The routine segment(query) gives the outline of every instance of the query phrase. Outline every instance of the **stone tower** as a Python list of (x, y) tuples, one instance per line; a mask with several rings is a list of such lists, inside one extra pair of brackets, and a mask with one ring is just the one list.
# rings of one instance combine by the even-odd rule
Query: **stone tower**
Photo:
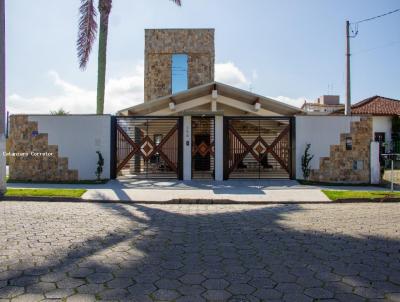
[(172, 90), (172, 85), (171, 81), (172, 77), (171, 69), (172, 65), (172, 56), (175, 54), (187, 54), (187, 75), (188, 89), (193, 87), (209, 83), (214, 81), (214, 63), (215, 59), (214, 36), (214, 29), (145, 29), (145, 66), (144, 99), (147, 101), (171, 94)]

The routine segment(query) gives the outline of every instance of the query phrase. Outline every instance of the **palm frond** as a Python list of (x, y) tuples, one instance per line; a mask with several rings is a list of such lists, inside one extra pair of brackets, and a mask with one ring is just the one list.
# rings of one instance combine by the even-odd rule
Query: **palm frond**
[(182, 4), (181, 0), (170, 0), (173, 1), (176, 5), (181, 6), (182, 6)]
[(94, 0), (81, 0), (81, 5), (79, 11), (80, 12), (79, 29), (77, 43), (77, 48), (79, 63), (81, 69), (85, 69), (89, 59), (93, 44), (96, 38), (97, 30), (98, 25), (96, 20), (97, 14), (94, 3)]

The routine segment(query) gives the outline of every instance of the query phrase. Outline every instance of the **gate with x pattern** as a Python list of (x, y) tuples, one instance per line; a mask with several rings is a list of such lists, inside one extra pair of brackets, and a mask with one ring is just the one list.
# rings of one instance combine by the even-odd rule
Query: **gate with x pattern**
[(242, 178), (255, 178), (259, 179), (280, 178), (288, 178), (292, 177), (292, 141), (293, 135), (291, 118), (259, 117), (225, 117), (224, 168), (224, 179)]
[(157, 178), (182, 179), (182, 117), (146, 117), (124, 116), (119, 116), (114, 119), (113, 126), (115, 155), (114, 164), (115, 177), (122, 176), (134, 178)]

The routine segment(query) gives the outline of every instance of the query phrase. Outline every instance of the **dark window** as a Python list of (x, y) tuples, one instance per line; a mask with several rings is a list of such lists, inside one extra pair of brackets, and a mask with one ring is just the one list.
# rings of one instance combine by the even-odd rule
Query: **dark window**
[(346, 137), (346, 150), (352, 150), (352, 137)]
[(378, 142), (383, 143), (381, 142), (385, 142), (385, 133), (383, 132), (375, 132), (374, 137), (375, 137), (375, 141)]
[(172, 57), (172, 92), (173, 94), (178, 92), (183, 91), (188, 89), (188, 55), (186, 54), (173, 54)]
[(386, 141), (385, 136), (385, 132), (375, 132), (374, 134), (374, 138), (375, 142), (379, 142), (379, 148), (380, 162), (382, 166), (384, 163), (384, 159), (381, 155), (386, 153), (386, 149), (385, 142)]
[(364, 161), (360, 160), (354, 160), (353, 163), (353, 170), (363, 170), (364, 168)]

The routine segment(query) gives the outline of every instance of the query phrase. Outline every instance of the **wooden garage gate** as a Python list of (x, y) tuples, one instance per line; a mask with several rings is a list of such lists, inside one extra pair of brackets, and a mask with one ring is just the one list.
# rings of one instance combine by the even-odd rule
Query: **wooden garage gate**
[(117, 116), (113, 122), (114, 143), (115, 155), (115, 177), (122, 176), (133, 178), (156, 178), (182, 179), (182, 118), (178, 117), (145, 117)]
[(247, 178), (258, 179), (287, 179), (292, 177), (292, 158), (293, 122), (292, 118), (258, 117), (225, 117), (225, 128), (224, 157), (224, 175), (226, 179), (243, 179)]

